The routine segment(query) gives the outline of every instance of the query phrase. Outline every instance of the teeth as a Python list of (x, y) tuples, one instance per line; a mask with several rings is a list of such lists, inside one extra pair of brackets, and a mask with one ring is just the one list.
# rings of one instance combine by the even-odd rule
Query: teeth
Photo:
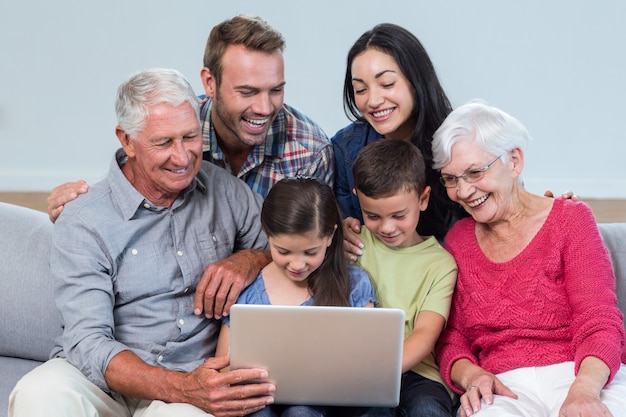
[(183, 169), (175, 170), (170, 170), (171, 172), (179, 174), (177, 173), (183, 173), (187, 171), (187, 168), (181, 168)]
[(481, 204), (485, 201), (486, 201), (489, 196), (489, 194), (487, 194), (482, 197), (476, 200), (467, 203), (469, 207), (473, 208)]
[(259, 126), (261, 126), (267, 123), (269, 119), (268, 118), (259, 120), (255, 120), (244, 118), (244, 120), (248, 123)]
[(388, 115), (392, 113), (393, 111), (393, 109), (387, 109), (385, 110), (371, 113), (375, 117), (383, 117)]

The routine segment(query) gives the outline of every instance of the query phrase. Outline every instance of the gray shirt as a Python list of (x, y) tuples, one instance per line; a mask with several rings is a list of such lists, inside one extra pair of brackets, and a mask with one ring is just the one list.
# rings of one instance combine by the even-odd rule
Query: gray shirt
[(61, 310), (64, 331), (50, 357), (65, 357), (101, 389), (110, 392), (103, 377), (110, 360), (121, 351), (130, 350), (147, 363), (175, 370), (191, 371), (214, 354), (220, 322), (193, 314), (193, 301), (196, 287), (206, 266), (244, 248), (266, 249), (267, 240), (260, 223), (261, 199), (246, 184), (215, 165), (205, 162), (193, 182), (179, 197), (170, 208), (153, 206), (129, 183), (120, 168), (127, 158), (121, 148), (113, 159), (107, 178), (90, 187), (90, 191), (67, 205), (54, 226), (50, 263), (57, 307)]

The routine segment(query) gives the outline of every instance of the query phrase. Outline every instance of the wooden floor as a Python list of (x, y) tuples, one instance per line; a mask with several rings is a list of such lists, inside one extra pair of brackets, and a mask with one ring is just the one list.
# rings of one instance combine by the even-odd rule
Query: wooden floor
[[(602, 223), (619, 222), (626, 222), (626, 200), (595, 200), (582, 198), (586, 203), (590, 205), (598, 221)], [(0, 201), (24, 206), (43, 211), (47, 211), (47, 205), (46, 200), (49, 193), (37, 192), (0, 192)]]

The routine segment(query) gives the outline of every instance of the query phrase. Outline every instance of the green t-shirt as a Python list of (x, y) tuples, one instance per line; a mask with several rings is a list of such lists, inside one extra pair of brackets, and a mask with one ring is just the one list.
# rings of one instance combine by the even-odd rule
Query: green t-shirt
[[(357, 263), (368, 272), (376, 291), (376, 295), (381, 307), (403, 309), (405, 313), (405, 339), (413, 332), (414, 324), (420, 311), (431, 311), (439, 314), (447, 320), (457, 276), (457, 266), (455, 260), (439, 243), (433, 236), (427, 237), (424, 242), (408, 248), (398, 248), (388, 247), (374, 236), (366, 227), (362, 226), (359, 236), (365, 246)], [(413, 368), (413, 371), (425, 377), (443, 384), (433, 352)]]

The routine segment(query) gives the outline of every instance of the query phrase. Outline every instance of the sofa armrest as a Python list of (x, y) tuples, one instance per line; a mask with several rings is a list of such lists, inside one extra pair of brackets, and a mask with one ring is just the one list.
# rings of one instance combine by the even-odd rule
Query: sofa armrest
[(626, 315), (626, 223), (600, 223), (598, 226), (611, 257), (612, 262), (616, 277), (616, 291), (621, 311)]
[(52, 224), (45, 213), (27, 208), (0, 202), (0, 298), (0, 355), (43, 361), (47, 359), (54, 345), (54, 339), (62, 333), (60, 316), (54, 304), (53, 289), (49, 269), (49, 255)]

